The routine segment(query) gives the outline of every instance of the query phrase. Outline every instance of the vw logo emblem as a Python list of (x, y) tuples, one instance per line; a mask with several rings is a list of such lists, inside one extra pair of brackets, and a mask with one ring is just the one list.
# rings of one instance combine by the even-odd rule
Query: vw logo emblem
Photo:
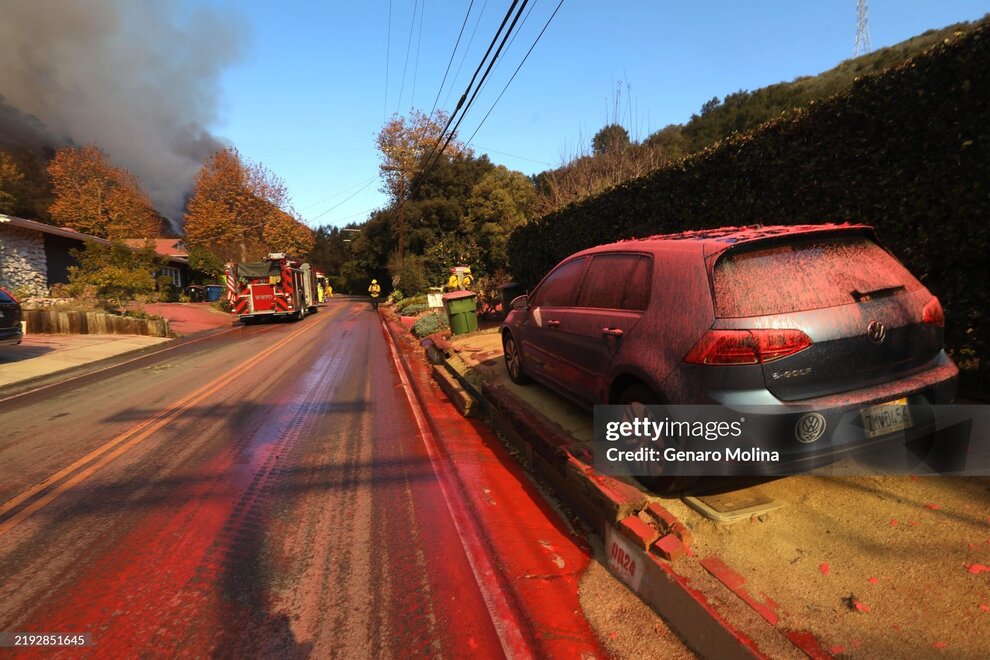
[(878, 344), (883, 343), (886, 337), (886, 328), (884, 324), (876, 320), (869, 321), (867, 328), (867, 335), (871, 342)]
[(805, 444), (809, 444), (818, 440), (825, 432), (827, 424), (824, 416), (819, 413), (805, 413), (798, 421), (795, 427), (795, 435), (798, 441)]

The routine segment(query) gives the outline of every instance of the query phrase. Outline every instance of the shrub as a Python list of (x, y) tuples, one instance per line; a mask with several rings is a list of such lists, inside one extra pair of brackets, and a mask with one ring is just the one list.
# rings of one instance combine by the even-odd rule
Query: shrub
[(423, 291), (428, 287), (423, 258), (417, 255), (407, 254), (401, 260), (394, 254), (388, 265), (394, 284), (405, 292), (412, 293)]
[(432, 313), (422, 317), (414, 324), (412, 330), (413, 334), (420, 338), (448, 329), (449, 327), (445, 314), (439, 313)]
[(430, 310), (427, 304), (412, 304), (406, 306), (401, 309), (401, 314), (405, 316), (416, 316), (422, 312)]
[(151, 273), (160, 266), (161, 260), (155, 253), (153, 247), (150, 243), (137, 252), (120, 243), (105, 245), (88, 241), (83, 249), (69, 252), (79, 261), (79, 266), (69, 266), (68, 271), (70, 283), (68, 288), (75, 296), (83, 296), (92, 290), (100, 300), (116, 304), (141, 296), (146, 296), (154, 293), (157, 285)]
[(418, 295), (403, 299), (397, 304), (397, 308), (401, 313), (405, 313), (405, 308), (412, 305), (425, 305), (427, 302), (427, 296), (423, 294)]

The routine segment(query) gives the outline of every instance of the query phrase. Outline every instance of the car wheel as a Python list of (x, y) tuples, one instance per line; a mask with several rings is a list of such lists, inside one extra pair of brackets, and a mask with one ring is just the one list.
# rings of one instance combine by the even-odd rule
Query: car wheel
[(532, 382), (531, 378), (525, 374), (519, 349), (514, 337), (510, 334), (506, 333), (503, 337), (503, 349), (506, 368), (511, 379), (514, 383), (522, 385)]
[[(682, 491), (696, 484), (699, 480), (699, 476), (677, 475), (669, 475), (669, 467), (665, 463), (650, 463), (652, 475), (636, 475), (636, 479), (648, 489), (658, 494), (670, 494)], [(617, 404), (629, 406), (631, 414), (636, 417), (644, 417), (649, 416), (649, 412), (645, 407), (661, 405), (661, 399), (649, 388), (641, 383), (629, 387), (619, 396)]]

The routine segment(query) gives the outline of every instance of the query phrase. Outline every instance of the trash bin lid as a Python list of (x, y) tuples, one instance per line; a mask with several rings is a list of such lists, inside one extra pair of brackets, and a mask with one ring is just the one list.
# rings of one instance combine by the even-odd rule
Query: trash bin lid
[(454, 300), (467, 298), (476, 296), (476, 293), (471, 291), (453, 291), (443, 295), (443, 300)]

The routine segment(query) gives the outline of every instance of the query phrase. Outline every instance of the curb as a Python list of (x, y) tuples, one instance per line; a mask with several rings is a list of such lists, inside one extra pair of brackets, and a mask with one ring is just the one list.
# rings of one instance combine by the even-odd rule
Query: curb
[[(521, 460), (605, 540), (605, 566), (665, 620), (702, 657), (736, 658), (781, 657), (830, 658), (812, 633), (779, 627), (780, 613), (772, 601), (765, 603), (748, 594), (744, 579), (715, 555), (698, 560), (691, 549), (691, 531), (659, 502), (653, 502), (639, 489), (593, 471), (590, 450), (580, 448), (574, 453), (567, 448), (563, 432), (537, 417), (515, 408), (500, 395), (498, 386), (484, 385), (480, 391), (450, 365), (444, 352), (428, 342), (424, 345), (437, 382), (456, 381), (455, 396), (471, 396), (476, 404), (471, 409), (474, 415), (483, 418), (517, 452)], [(447, 394), (460, 410), (458, 399)]]

